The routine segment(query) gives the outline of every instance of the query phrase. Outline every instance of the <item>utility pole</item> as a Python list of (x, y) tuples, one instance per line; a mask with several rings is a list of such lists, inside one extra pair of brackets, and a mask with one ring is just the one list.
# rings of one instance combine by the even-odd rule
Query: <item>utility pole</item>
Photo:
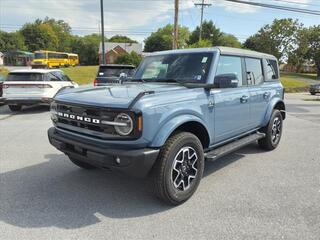
[(104, 33), (104, 13), (103, 0), (100, 0), (101, 16), (101, 35), (102, 51), (102, 64), (106, 64), (105, 47), (105, 42), (104, 38), (105, 40)]
[(212, 5), (212, 4), (205, 3), (204, 0), (201, 1), (203, 2), (199, 3), (195, 3), (196, 8), (197, 7), (200, 6), (201, 8), (201, 13), (200, 26), (199, 41), (200, 42), (202, 38), (202, 29), (203, 21), (204, 7), (208, 7)]
[(173, 42), (172, 47), (173, 49), (177, 49), (178, 47), (178, 26), (179, 10), (179, 0), (175, 0), (175, 12), (174, 21), (173, 38)]

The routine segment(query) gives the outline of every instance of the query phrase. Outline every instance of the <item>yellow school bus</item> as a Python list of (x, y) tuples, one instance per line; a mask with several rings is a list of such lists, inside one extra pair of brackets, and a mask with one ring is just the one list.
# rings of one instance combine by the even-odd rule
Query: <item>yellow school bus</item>
[(79, 65), (79, 58), (78, 54), (70, 53), (68, 53), (68, 60), (69, 60), (68, 62), (69, 66), (74, 66)]
[(32, 62), (32, 67), (35, 68), (48, 68), (63, 67), (74, 66), (79, 64), (79, 59), (77, 54), (59, 52), (51, 51), (41, 50), (39, 51), (35, 51), (34, 54), (34, 59)]

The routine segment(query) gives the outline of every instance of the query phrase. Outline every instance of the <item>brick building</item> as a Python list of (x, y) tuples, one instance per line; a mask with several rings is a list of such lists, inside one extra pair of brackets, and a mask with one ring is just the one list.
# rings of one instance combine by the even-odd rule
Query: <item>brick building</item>
[[(142, 54), (142, 44), (138, 43), (120, 43), (107, 42), (106, 41), (105, 46), (106, 64), (112, 64), (116, 62), (117, 57), (124, 53), (128, 53), (135, 52), (138, 54)], [(99, 53), (99, 64), (103, 63), (102, 62), (102, 45), (100, 42)]]

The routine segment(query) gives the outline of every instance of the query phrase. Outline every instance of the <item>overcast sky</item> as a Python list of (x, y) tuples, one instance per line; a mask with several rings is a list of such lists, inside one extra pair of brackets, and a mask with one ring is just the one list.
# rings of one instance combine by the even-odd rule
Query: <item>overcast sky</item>
[[(94, 33), (99, 33), (100, 15), (100, 0), (0, 0), (0, 29), (6, 31), (15, 31), (27, 22), (31, 22), (38, 18), (43, 18), (47, 16), (59, 19), (63, 19), (71, 25), (74, 34), (83, 35)], [(160, 27), (173, 22), (174, 0), (104, 0), (105, 9), (105, 28), (108, 37), (117, 34), (127, 35), (139, 41), (141, 41), (153, 31)], [(311, 15), (291, 13), (283, 11), (268, 9), (233, 3), (229, 3), (222, 0), (206, 0), (207, 3), (213, 3), (212, 6), (205, 9), (205, 19), (213, 21), (222, 31), (233, 34), (242, 41), (255, 32), (263, 25), (269, 23), (275, 18), (281, 18), (290, 17), (299, 19), (306, 26), (320, 24), (320, 17)], [(200, 20), (200, 9), (194, 6), (194, 2), (201, 2), (201, 0), (180, 0), (180, 12), (179, 21), (181, 25), (186, 26), (193, 30)], [(251, 0), (257, 2), (269, 3), (316, 10), (320, 10), (320, 0)]]

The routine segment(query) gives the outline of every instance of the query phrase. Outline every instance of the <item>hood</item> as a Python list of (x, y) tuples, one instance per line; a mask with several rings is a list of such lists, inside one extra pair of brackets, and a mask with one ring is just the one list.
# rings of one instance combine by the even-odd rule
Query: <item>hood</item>
[(176, 91), (186, 89), (186, 87), (175, 84), (166, 84), (146, 83), (142, 84), (138, 83), (128, 83), (121, 85), (113, 85), (97, 87), (88, 86), (86, 87), (81, 87), (74, 89), (69, 89), (64, 91), (56, 96), (55, 100), (64, 102), (68, 103), (72, 103), (95, 106), (101, 107), (122, 108), (128, 108), (131, 102), (137, 97), (139, 93), (149, 91), (154, 91), (155, 93)]

